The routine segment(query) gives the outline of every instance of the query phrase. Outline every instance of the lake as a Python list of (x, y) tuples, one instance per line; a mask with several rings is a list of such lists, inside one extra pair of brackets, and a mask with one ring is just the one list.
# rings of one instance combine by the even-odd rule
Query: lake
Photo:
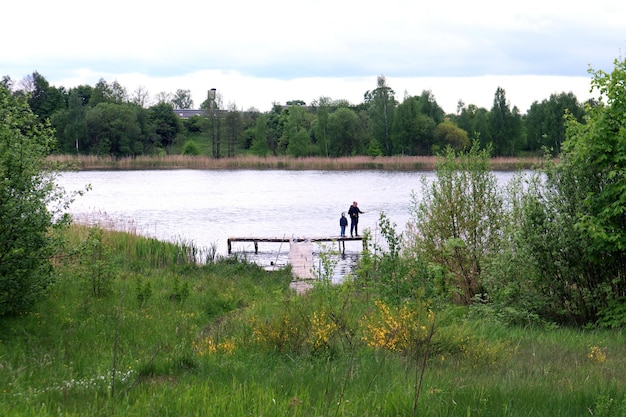
[[(146, 236), (168, 241), (191, 243), (200, 248), (215, 248), (220, 255), (227, 255), (227, 237), (288, 237), (339, 236), (339, 215), (347, 211), (353, 201), (358, 201), (360, 209), (364, 211), (359, 220), (359, 235), (368, 228), (377, 237), (377, 225), (381, 211), (403, 231), (408, 220), (412, 192), (420, 194), (422, 176), (429, 181), (435, 177), (433, 172), (358, 171), (215, 170), (144, 170), (140, 171), (95, 171), (61, 172), (56, 182), (68, 192), (79, 190), (90, 184), (91, 190), (76, 199), (69, 210), (79, 221), (92, 223), (96, 222), (121, 230), (131, 230)], [(233, 244), (233, 251), (263, 266), (285, 264), (289, 250), (289, 243), (261, 243), (256, 255), (252, 243)], [(340, 259), (336, 275), (343, 275), (353, 268), (361, 249), (361, 242), (346, 242), (346, 255)], [(500, 183), (505, 183), (515, 174), (511, 172), (495, 172)]]

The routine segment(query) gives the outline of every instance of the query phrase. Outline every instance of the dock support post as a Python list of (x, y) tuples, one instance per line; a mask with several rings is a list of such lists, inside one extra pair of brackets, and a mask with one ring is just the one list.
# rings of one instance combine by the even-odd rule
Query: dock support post
[(231, 239), (228, 239), (227, 242), (227, 251), (230, 256), (232, 250), (231, 247)]
[(254, 241), (255, 253), (256, 254), (258, 254), (258, 241)]

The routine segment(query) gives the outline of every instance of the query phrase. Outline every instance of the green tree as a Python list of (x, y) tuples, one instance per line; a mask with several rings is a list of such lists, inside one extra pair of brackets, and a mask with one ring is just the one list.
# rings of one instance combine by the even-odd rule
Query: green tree
[(70, 92), (68, 103), (68, 108), (55, 112), (50, 122), (55, 129), (58, 142), (59, 151), (65, 153), (78, 153), (85, 150), (80, 147), (84, 145), (82, 142), (87, 137), (86, 118), (86, 114), (87, 110), (83, 99), (79, 94), (78, 90), (73, 89)]
[(64, 109), (66, 105), (64, 91), (51, 86), (49, 84), (45, 77), (35, 71), (30, 77), (29, 85), (32, 86), (32, 91), (27, 92), (28, 94), (28, 103), (32, 112), (38, 116), (43, 120), (49, 119), (56, 111)]
[[(282, 112), (286, 119), (284, 126), (283, 135), (280, 140), (280, 147), (293, 156), (303, 156), (310, 155), (312, 148), (312, 144), (310, 136), (308, 132), (311, 130), (312, 120), (312, 116), (299, 102), (295, 102)], [(297, 141), (298, 143), (291, 146), (292, 141)]]
[(164, 102), (162, 102), (148, 108), (149, 119), (156, 135), (156, 143), (163, 148), (169, 149), (174, 142), (177, 136), (181, 132), (182, 126), (180, 120), (174, 113), (172, 105)]
[(330, 156), (330, 149), (328, 137), (328, 127), (330, 111), (331, 101), (330, 97), (321, 97), (313, 103), (316, 110), (316, 117), (314, 125), (314, 132), (317, 139), (317, 144), (320, 150), (320, 154), (327, 157)]
[(533, 102), (524, 119), (527, 140), (525, 148), (530, 151), (536, 151), (545, 148), (550, 149), (553, 155), (557, 155), (560, 153), (562, 144), (565, 139), (565, 117), (566, 113), (571, 114), (578, 122), (583, 122), (584, 110), (584, 106), (580, 104), (575, 96), (572, 92), (566, 94), (564, 93), (550, 95), (549, 99), (539, 102)]
[[(579, 123), (573, 116), (569, 116), (567, 128), (567, 142), (564, 146), (564, 170), (574, 170), (589, 188), (584, 201), (587, 211), (576, 225), (593, 239), (596, 255), (609, 253), (623, 262), (626, 254), (626, 88), (626, 60), (620, 61), (616, 60), (614, 69), (610, 74), (600, 70), (590, 72), (593, 77), (592, 88), (601, 93), (600, 104), (589, 109), (589, 117), (586, 124)], [(621, 278), (626, 269), (622, 268)]]
[(302, 157), (311, 155), (312, 151), (312, 146), (310, 137), (304, 128), (300, 128), (297, 133), (290, 138), (289, 143), (287, 147), (287, 153), (291, 156), (298, 157)]
[(118, 157), (128, 156), (137, 154), (136, 142), (141, 137), (141, 129), (138, 123), (136, 115), (131, 105), (121, 105), (110, 103), (101, 103), (96, 106), (88, 110), (85, 119), (87, 131), (87, 137), (85, 141), (85, 150), (92, 154), (107, 155)]
[(327, 131), (330, 144), (330, 152), (331, 156), (349, 156), (361, 153), (361, 145), (359, 141), (359, 118), (353, 110), (343, 107), (330, 114)]
[(448, 146), (456, 150), (462, 150), (470, 146), (470, 141), (466, 131), (459, 128), (453, 121), (445, 121), (439, 124), (436, 128), (437, 145), (443, 148)]
[[(547, 164), (543, 173), (545, 177), (532, 182), (523, 197), (517, 227), (511, 232), (515, 239), (515, 245), (506, 262), (525, 272), (514, 284), (522, 293), (518, 298), (509, 297), (507, 302), (525, 301), (531, 312), (557, 322), (585, 324), (600, 320), (613, 325), (626, 325), (626, 318), (615, 315), (626, 294), (626, 89), (626, 62), (616, 60), (613, 72), (592, 71), (592, 91), (599, 91), (600, 101), (597, 106), (587, 108), (588, 115), (584, 123), (578, 122), (573, 115), (567, 115), (566, 136), (558, 164)], [(541, 300), (532, 303), (528, 300)]]
[(371, 91), (367, 91), (364, 95), (364, 101), (369, 113), (372, 125), (373, 135), (382, 145), (386, 155), (391, 155), (393, 150), (391, 139), (391, 128), (393, 121), (394, 113), (397, 103), (395, 99), (395, 92), (387, 85), (385, 75), (380, 75), (377, 79), (377, 88)]
[(121, 104), (119, 95), (122, 94), (123, 97), (123, 90), (119, 84), (114, 88), (112, 84), (107, 83), (102, 77), (96, 84), (92, 91), (89, 103), (90, 107), (94, 107), (101, 103), (114, 103)]
[(175, 109), (193, 109), (193, 101), (191, 97), (191, 92), (189, 90), (178, 89), (175, 93), (171, 101), (171, 103)]
[(436, 126), (444, 120), (444, 111), (438, 105), (434, 97), (430, 91), (426, 90), (419, 96), (408, 97), (395, 109), (392, 127), (393, 154), (426, 155), (431, 153), (436, 142)]
[(499, 86), (495, 93), (493, 105), (489, 115), (489, 130), (494, 153), (497, 156), (511, 156), (515, 155), (515, 144), (519, 143), (521, 132), (521, 117), (517, 108), (510, 110), (510, 105), (506, 98), (506, 92)]
[(417, 116), (419, 112), (419, 105), (418, 100), (414, 97), (410, 97), (405, 99), (402, 103), (398, 105), (394, 113), (394, 118), (391, 129), (392, 151), (393, 154), (408, 155), (415, 155), (417, 151), (417, 146), (416, 142), (418, 135), (418, 120)]
[(263, 114), (257, 119), (254, 136), (251, 146), (251, 151), (254, 155), (261, 156), (267, 156), (270, 152), (270, 148), (268, 144), (268, 128), (267, 124), (268, 116)]
[(0, 243), (0, 316), (17, 314), (28, 310), (52, 281), (51, 258), (58, 244), (51, 230), (67, 224), (66, 216), (58, 216), (64, 208), (64, 197), (55, 186), (53, 174), (40, 170), (43, 160), (53, 145), (53, 133), (50, 128), (40, 123), (25, 101), (15, 97), (4, 87), (0, 86)]
[(229, 106), (229, 109), (225, 117), (225, 132), (227, 147), (227, 157), (234, 157), (237, 145), (242, 140), (243, 128), (241, 113), (234, 103)]
[(283, 136), (286, 120), (283, 109), (279, 104), (275, 103), (268, 115), (267, 124), (267, 137), (268, 145), (273, 155), (275, 156), (279, 154), (279, 148), (278, 143), (280, 138)]
[(460, 114), (453, 119), (456, 121), (457, 126), (467, 132), (469, 138), (479, 140), (481, 147), (485, 148), (488, 147), (491, 142), (489, 130), (489, 111), (484, 108), (480, 108), (475, 105), (471, 104), (466, 107), (462, 106), (460, 110)]
[(445, 117), (445, 113), (443, 109), (437, 103), (434, 94), (429, 90), (424, 90), (418, 98), (419, 112), (428, 116), (437, 124), (443, 123)]

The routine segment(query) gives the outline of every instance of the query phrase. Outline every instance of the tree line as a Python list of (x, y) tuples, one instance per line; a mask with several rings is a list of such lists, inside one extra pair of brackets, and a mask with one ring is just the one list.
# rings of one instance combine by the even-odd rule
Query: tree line
[(262, 156), (272, 155), (341, 157), (350, 156), (435, 155), (449, 146), (456, 150), (467, 149), (475, 139), (484, 147), (490, 146), (494, 156), (520, 156), (541, 154), (545, 149), (557, 156), (565, 137), (565, 114), (583, 124), (586, 104), (579, 102), (573, 93), (552, 94), (549, 98), (534, 102), (525, 114), (510, 105), (503, 88), (497, 87), (491, 110), (459, 101), (455, 114), (446, 114), (429, 89), (416, 96), (406, 94), (400, 102), (382, 74), (378, 77), (375, 88), (365, 92), (363, 102), (358, 104), (321, 97), (308, 104), (300, 100), (292, 100), (283, 105), (275, 103), (269, 112), (261, 112), (253, 108), (243, 111), (233, 103), (224, 106), (221, 94), (214, 94), (199, 105), (203, 112), (188, 119), (181, 119), (174, 110), (193, 108), (194, 104), (189, 90), (179, 89), (173, 94), (160, 92), (153, 100), (142, 86), (131, 93), (116, 81), (108, 82), (102, 79), (94, 86), (85, 85), (69, 88), (51, 86), (43, 75), (35, 72), (16, 83), (6, 75), (0, 82), (16, 96), (24, 96), (32, 112), (42, 120), (49, 121), (57, 140), (56, 153), (111, 156), (116, 158), (143, 155), (173, 154), (208, 155), (216, 158), (247, 154)]

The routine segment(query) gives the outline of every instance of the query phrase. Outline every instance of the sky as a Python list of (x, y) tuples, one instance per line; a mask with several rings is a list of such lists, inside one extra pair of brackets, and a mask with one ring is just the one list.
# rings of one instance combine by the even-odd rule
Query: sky
[(503, 0), (444, 0), (424, 2), (409, 0), (320, 0), (305, 3), (283, 0), (253, 0), (154, 2), (131, 0), (111, 0), (99, 3), (70, 0), (33, 0), (3, 4), (0, 40), (0, 76), (9, 76), (15, 83), (37, 70), (53, 86), (69, 88), (84, 84), (93, 86), (101, 79), (122, 84), (131, 96), (139, 88), (147, 90), (154, 99), (159, 92), (172, 93), (179, 89), (190, 90), (196, 108), (207, 98), (208, 89), (216, 88), (224, 106), (269, 111), (274, 103), (303, 99), (307, 104), (323, 96), (359, 105), (366, 91), (376, 89), (376, 79), (383, 74), (398, 100), (429, 90), (446, 113), (456, 113), (458, 101), (491, 109), (497, 87), (503, 88), (510, 105), (525, 113), (533, 102), (548, 99), (551, 94), (573, 92), (580, 101), (599, 95), (591, 92), (589, 68), (610, 72), (626, 44), (626, 2), (619, 0), (573, 1), (528, 0), (516, 3)]

